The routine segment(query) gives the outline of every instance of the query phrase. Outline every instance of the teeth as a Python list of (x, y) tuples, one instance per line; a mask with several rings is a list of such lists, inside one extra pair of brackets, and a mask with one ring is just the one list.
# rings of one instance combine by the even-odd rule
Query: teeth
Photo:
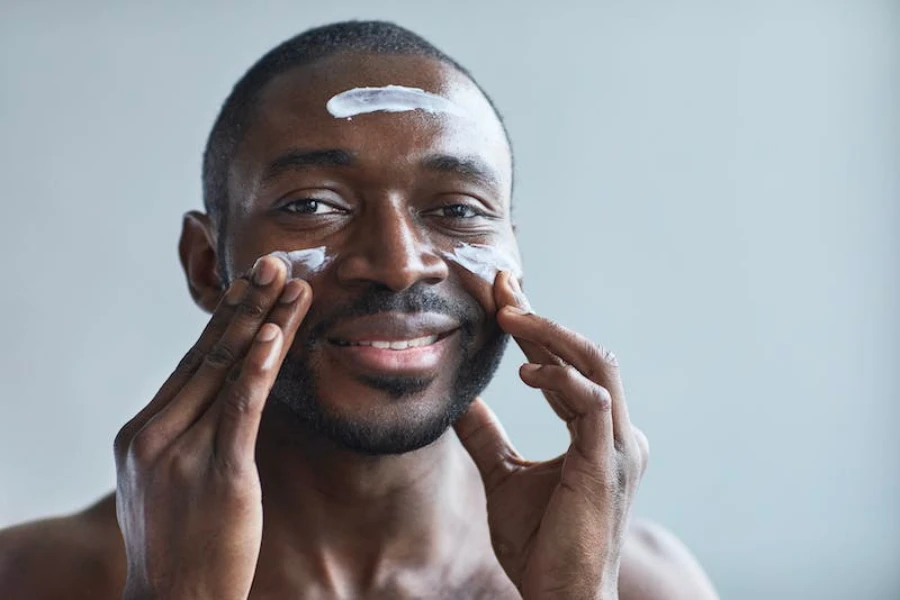
[(438, 340), (438, 335), (431, 335), (409, 340), (393, 341), (364, 341), (348, 343), (347, 345), (368, 346), (380, 349), (403, 350), (410, 348), (426, 346), (434, 343)]
[(419, 347), (428, 345), (432, 344), (436, 342), (439, 336), (437, 335), (432, 335), (410, 340), (408, 343), (410, 347)]

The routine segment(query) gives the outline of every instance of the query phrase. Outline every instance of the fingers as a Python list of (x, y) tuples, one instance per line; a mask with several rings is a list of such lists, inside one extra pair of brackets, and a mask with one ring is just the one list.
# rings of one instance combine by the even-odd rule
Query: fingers
[(194, 374), (184, 385), (170, 404), (148, 423), (154, 430), (154, 437), (159, 437), (161, 444), (170, 441), (182, 433), (200, 416), (222, 387), (229, 371), (246, 353), (259, 329), (282, 294), (286, 277), (286, 269), (284, 263), (276, 258), (265, 256), (258, 260), (251, 273), (251, 283), (234, 311), (233, 316), (221, 336), (206, 353)]
[(148, 405), (144, 408), (121, 429), (116, 438), (115, 447), (117, 459), (122, 457), (135, 434), (143, 428), (147, 422), (168, 405), (171, 400), (197, 370), (206, 355), (223, 334), (234, 316), (236, 308), (250, 284), (246, 279), (236, 279), (230, 286), (221, 299), (218, 306), (195, 344), (181, 360), (175, 369)]
[(506, 306), (511, 306), (519, 308), (526, 312), (532, 312), (532, 308), (519, 283), (515, 276), (509, 271), (501, 271), (495, 280), (494, 287), (494, 295), (496, 306), (500, 309)]
[[(282, 364), (294, 341), (298, 328), (309, 309), (312, 299), (311, 289), (306, 282), (296, 279), (288, 282), (277, 306), (271, 312), (268, 325), (277, 325), (280, 338), (278, 351), (274, 355), (274, 372), (270, 372), (267, 363), (250, 364), (254, 359), (249, 353), (239, 371), (230, 374), (233, 379), (220, 393), (218, 399), (211, 405), (196, 426), (198, 439), (205, 442), (209, 436), (215, 435), (216, 455), (222, 467), (229, 468), (252, 465), (260, 421), (266, 400)], [(266, 342), (257, 336), (256, 343)]]
[[(531, 306), (515, 277), (508, 271), (502, 271), (498, 276), (494, 286), (495, 301), (500, 309), (508, 306), (522, 310), (528, 313), (532, 312)], [(530, 362), (542, 364), (564, 364), (561, 360), (537, 343), (518, 337), (513, 336), (515, 341)]]
[(219, 465), (230, 470), (253, 466), (256, 440), (265, 403), (274, 383), (283, 358), (286, 345), (283, 330), (273, 323), (267, 323), (261, 328), (244, 360), (238, 377), (228, 388), (216, 409), (210, 409), (208, 415), (219, 415), (219, 422), (215, 434), (214, 454)]
[(539, 345), (557, 357), (570, 364), (588, 379), (608, 390), (612, 400), (612, 414), (614, 434), (619, 441), (631, 435), (630, 422), (617, 361), (612, 353), (602, 349), (584, 337), (547, 319), (532, 313), (524, 314), (508, 307), (498, 312), (498, 322), (505, 331), (515, 337), (519, 337)]
[(612, 399), (608, 391), (603, 387), (590, 380), (571, 366), (525, 364), (520, 370), (520, 376), (527, 385), (544, 390), (564, 399), (567, 408), (572, 411), (573, 417), (568, 420), (573, 436), (573, 443), (587, 456), (595, 456), (606, 453), (613, 448), (614, 440), (612, 416)]
[(499, 420), (494, 413), (481, 398), (476, 398), (467, 411), (453, 426), (462, 444), (472, 458), (481, 475), (488, 492), (502, 482), (514, 468), (517, 462), (523, 462), (509, 440)]

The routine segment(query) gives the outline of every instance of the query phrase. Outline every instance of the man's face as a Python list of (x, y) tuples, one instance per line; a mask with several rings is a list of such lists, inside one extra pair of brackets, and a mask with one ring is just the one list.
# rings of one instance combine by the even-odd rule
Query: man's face
[[(489, 246), (519, 259), (510, 218), (511, 156), (501, 125), (481, 92), (464, 76), (443, 63), (423, 57), (339, 54), (279, 75), (262, 92), (256, 114), (236, 154), (229, 177), (230, 203), (220, 262), (227, 273), (245, 273), (259, 256), (272, 252), (324, 247), (328, 263), (314, 274), (294, 272), (310, 281), (315, 299), (281, 371), (269, 401), (289, 407), (294, 414), (344, 446), (367, 453), (400, 453), (420, 447), (437, 439), (492, 377), (507, 342), (494, 321), (495, 308), (490, 283), (466, 270), (449, 257), (464, 245)], [(390, 86), (415, 87), (446, 98), (462, 110), (455, 114), (414, 111), (369, 113), (337, 119), (325, 109), (329, 98), (353, 88)]]

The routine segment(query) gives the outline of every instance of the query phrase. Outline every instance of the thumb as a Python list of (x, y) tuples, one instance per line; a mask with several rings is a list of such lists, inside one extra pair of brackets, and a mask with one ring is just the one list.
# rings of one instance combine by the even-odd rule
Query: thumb
[(512, 445), (497, 416), (480, 397), (476, 397), (467, 411), (453, 426), (462, 444), (472, 458), (482, 477), (487, 493), (503, 481), (508, 474), (525, 462)]

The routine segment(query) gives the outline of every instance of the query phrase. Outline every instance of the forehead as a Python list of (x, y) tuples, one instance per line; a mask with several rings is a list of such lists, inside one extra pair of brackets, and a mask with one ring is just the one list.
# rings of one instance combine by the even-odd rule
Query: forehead
[[(492, 107), (474, 83), (452, 66), (428, 57), (345, 53), (331, 56), (280, 74), (266, 85), (258, 99), (251, 124), (236, 152), (229, 178), (230, 188), (239, 194), (249, 191), (271, 162), (289, 150), (342, 149), (358, 157), (361, 167), (403, 178), (406, 169), (428, 155), (441, 154), (476, 159), (496, 172), (502, 187), (508, 196), (512, 178), (511, 156), (504, 131)], [(458, 114), (428, 113), (422, 110), (366, 113), (347, 118), (334, 118), (326, 108), (328, 100), (338, 94), (355, 88), (391, 86), (417, 88), (446, 98), (459, 108)]]

